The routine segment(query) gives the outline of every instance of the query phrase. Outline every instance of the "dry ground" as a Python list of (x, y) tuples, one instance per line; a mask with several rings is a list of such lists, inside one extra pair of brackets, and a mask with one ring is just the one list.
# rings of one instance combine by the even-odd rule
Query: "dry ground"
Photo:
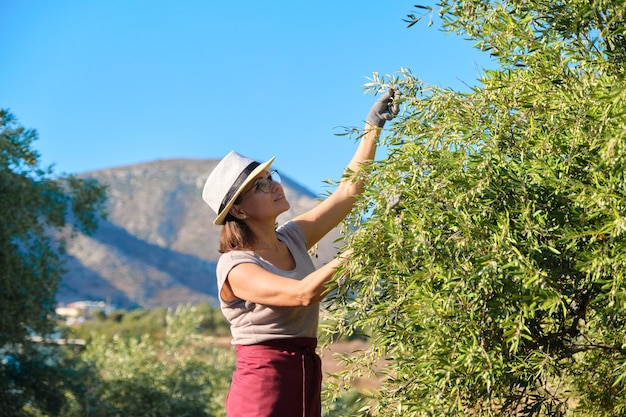
[[(331, 378), (329, 375), (338, 373), (344, 369), (345, 365), (342, 361), (338, 359), (338, 355), (349, 355), (353, 357), (360, 354), (359, 351), (364, 351), (368, 346), (367, 342), (356, 340), (352, 341), (343, 341), (334, 343), (327, 349), (319, 352), (322, 359), (322, 366), (324, 378), (327, 380)], [(352, 387), (360, 391), (372, 391), (380, 387), (381, 383), (381, 378), (373, 377), (364, 377), (356, 378), (351, 384)], [(382, 369), (382, 363), (380, 363), (378, 369)]]

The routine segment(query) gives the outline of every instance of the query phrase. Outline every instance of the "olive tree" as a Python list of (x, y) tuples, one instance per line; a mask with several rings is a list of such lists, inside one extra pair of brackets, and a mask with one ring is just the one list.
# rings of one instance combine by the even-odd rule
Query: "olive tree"
[(51, 168), (40, 167), (39, 155), (31, 145), (37, 138), (37, 131), (23, 128), (9, 111), (0, 109), (0, 230), (0, 411), (7, 416), (43, 413), (54, 413), (63, 406), (63, 370), (57, 366), (60, 353), (55, 347), (33, 342), (34, 336), (46, 339), (53, 331), (56, 323), (54, 319), (55, 294), (64, 269), (61, 259), (63, 245), (54, 232), (69, 226), (81, 231), (90, 232), (96, 228), (98, 218), (103, 214), (105, 188), (95, 181), (69, 176), (54, 179)]
[(440, 1), (435, 9), (419, 6), (406, 20), (410, 26), (439, 12), (445, 30), (473, 39), (477, 47), (492, 54), (496, 68), (483, 71), (478, 86), (465, 93), (429, 86), (406, 69), (393, 76), (373, 77), (372, 90), (395, 84), (403, 96), (403, 113), (381, 137), (389, 152), (384, 160), (368, 165), (367, 189), (347, 223), (348, 245), (355, 255), (337, 277), (338, 288), (329, 306), (333, 321), (324, 329), (344, 335), (368, 330), (372, 336), (369, 348), (349, 364), (345, 380), (374, 368), (375, 363), (384, 358), (385, 380), (369, 408), (374, 415), (429, 416), (626, 416), (626, 269), (626, 82), (625, 4), (623, 0), (566, 0)]

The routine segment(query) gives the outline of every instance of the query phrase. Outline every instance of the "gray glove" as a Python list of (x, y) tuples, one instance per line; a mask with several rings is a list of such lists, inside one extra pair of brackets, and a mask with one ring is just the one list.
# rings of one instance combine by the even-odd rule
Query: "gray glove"
[(367, 116), (366, 121), (371, 125), (382, 128), (387, 120), (391, 120), (398, 114), (399, 108), (398, 104), (393, 101), (397, 93), (395, 89), (389, 88), (374, 104)]

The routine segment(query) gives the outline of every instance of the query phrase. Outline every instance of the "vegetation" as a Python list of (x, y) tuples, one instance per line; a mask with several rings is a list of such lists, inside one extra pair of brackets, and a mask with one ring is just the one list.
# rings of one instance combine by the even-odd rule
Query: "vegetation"
[(216, 311), (208, 306), (183, 306), (174, 311), (167, 311), (162, 322), (161, 311), (142, 311), (144, 317), (152, 317), (153, 326), (149, 328), (156, 330), (161, 323), (162, 332), (140, 333), (132, 334), (122, 320), (117, 327), (122, 331), (110, 340), (110, 334), (93, 333), (85, 351), (80, 355), (83, 362), (81, 378), (85, 388), (79, 395), (72, 396), (62, 415), (67, 416), (113, 417), (146, 415), (167, 417), (187, 415), (213, 417), (224, 416), (223, 406), (234, 366), (233, 350), (217, 343), (214, 337), (202, 325), (204, 318), (200, 311)]
[[(438, 10), (446, 30), (474, 39), (478, 47), (491, 53), (499, 68), (485, 71), (480, 86), (465, 94), (427, 85), (404, 69), (398, 77), (373, 78), (371, 89), (393, 83), (404, 96), (404, 113), (383, 139), (389, 157), (369, 167), (368, 188), (352, 218), (348, 245), (356, 254), (338, 279), (339, 289), (330, 305), (334, 321), (326, 330), (347, 335), (360, 328), (373, 330), (370, 347), (354, 365), (352, 376), (367, 372), (377, 360), (385, 359), (387, 379), (369, 409), (376, 416), (626, 416), (626, 342), (624, 330), (626, 242), (626, 85), (625, 80), (626, 46), (625, 3), (621, 0), (585, 1), (520, 0), (487, 2), (475, 1), (440, 1)], [(407, 20), (411, 26), (435, 11), (421, 6)]]
[[(89, 342), (95, 337), (103, 337), (107, 342), (119, 337), (130, 338), (148, 336), (156, 340), (160, 339), (167, 331), (169, 324), (168, 317), (173, 313), (163, 308), (153, 308), (155, 309), (116, 310), (107, 314), (101, 310), (95, 310), (87, 320), (79, 326), (71, 326), (64, 329), (69, 338), (82, 339)], [(229, 325), (220, 310), (208, 304), (193, 306), (194, 314), (200, 319), (194, 332), (210, 335), (214, 337), (230, 337)]]
[(55, 240), (53, 233), (69, 225), (78, 230), (89, 233), (94, 230), (98, 217), (103, 215), (105, 189), (94, 181), (78, 179), (72, 176), (54, 179), (50, 168), (41, 168), (38, 154), (31, 146), (37, 138), (37, 131), (24, 129), (10, 112), (0, 109), (0, 226), (0, 405), (3, 415), (20, 415), (24, 406), (34, 407), (54, 415), (63, 402), (65, 380), (62, 369), (54, 365), (57, 352), (53, 349), (43, 349), (32, 341), (34, 336), (47, 337), (55, 330), (56, 322), (53, 318), (56, 292), (63, 269), (59, 255), (63, 250), (63, 241)]

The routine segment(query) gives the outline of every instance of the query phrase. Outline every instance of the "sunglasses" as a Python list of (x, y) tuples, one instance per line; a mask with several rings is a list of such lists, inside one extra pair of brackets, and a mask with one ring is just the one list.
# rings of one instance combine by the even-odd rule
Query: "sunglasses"
[(261, 191), (265, 193), (270, 193), (272, 186), (272, 182), (276, 182), (280, 184), (282, 182), (277, 170), (274, 170), (269, 173), (268, 177), (258, 179), (255, 183), (254, 186), (241, 194), (242, 196), (250, 191), (254, 190)]

